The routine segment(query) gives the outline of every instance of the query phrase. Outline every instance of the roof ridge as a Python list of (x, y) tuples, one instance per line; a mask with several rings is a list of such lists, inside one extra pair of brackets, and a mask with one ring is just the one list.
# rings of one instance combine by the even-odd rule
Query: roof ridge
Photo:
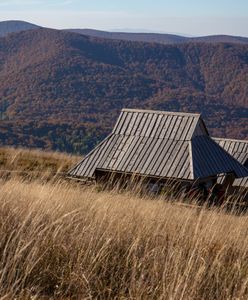
[(157, 114), (174, 115), (179, 115), (190, 116), (199, 117), (202, 115), (199, 113), (192, 113), (180, 112), (166, 111), (154, 110), (138, 109), (123, 108), (121, 111), (124, 112), (132, 112), (149, 113)]
[(234, 142), (239, 142), (248, 143), (248, 140), (235, 139), (227, 138), (212, 137), (211, 138), (215, 140), (220, 140)]

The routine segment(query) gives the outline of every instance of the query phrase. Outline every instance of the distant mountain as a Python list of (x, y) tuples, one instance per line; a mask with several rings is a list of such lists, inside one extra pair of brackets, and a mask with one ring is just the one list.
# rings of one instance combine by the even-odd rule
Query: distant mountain
[(132, 41), (147, 42), (152, 42), (164, 44), (173, 44), (194, 42), (195, 43), (201, 42), (210, 43), (233, 43), (248, 44), (248, 38), (244, 37), (224, 35), (218, 35), (198, 37), (186, 37), (177, 35), (169, 34), (147, 33), (138, 33), (116, 32), (111, 32), (89, 29), (68, 29), (67, 31), (73, 32), (85, 35), (102, 38), (122, 40)]
[[(90, 29), (64, 29), (67, 31), (84, 35), (101, 38), (107, 39), (120, 40), (155, 43), (168, 44), (191, 43), (189, 42), (199, 43), (197, 42), (213, 43), (231, 43), (248, 44), (248, 38), (244, 37), (225, 35), (217, 35), (198, 37), (188, 37), (172, 34), (148, 33), (141, 33), (119, 32), (112, 32)], [(15, 20), (6, 21), (0, 22), (0, 37), (3, 37), (11, 33), (41, 28), (41, 26), (22, 21)]]
[(70, 29), (66, 30), (68, 31), (85, 35), (102, 38), (109, 39), (113, 39), (131, 41), (148, 42), (152, 42), (166, 44), (182, 43), (187, 41), (187, 38), (182, 36), (170, 34), (147, 33), (138, 33), (116, 32), (110, 32), (91, 29)]
[(0, 144), (40, 147), (65, 151), (86, 152), (109, 133), (122, 107), (181, 111), (202, 113), (212, 136), (248, 138), (247, 120), (248, 112), (248, 45), (224, 43), (186, 43), (173, 45), (101, 39), (69, 32), (47, 29), (39, 29), (12, 34), (0, 39)]
[(14, 21), (6, 21), (0, 22), (0, 37), (3, 37), (11, 33), (17, 32), (34, 29), (40, 28), (41, 27), (27, 22), (21, 21), (16, 21), (12, 20)]
[(246, 37), (235, 36), (225, 35), (210, 35), (208, 36), (197, 37), (191, 38), (187, 38), (187, 41), (190, 42), (199, 42), (216, 43), (233, 43), (244, 44), (248, 44), (248, 38)]

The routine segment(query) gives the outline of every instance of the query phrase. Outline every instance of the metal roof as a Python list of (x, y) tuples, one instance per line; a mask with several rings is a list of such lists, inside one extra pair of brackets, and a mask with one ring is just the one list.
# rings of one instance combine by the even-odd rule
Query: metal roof
[[(185, 141), (191, 139), (198, 123), (200, 119), (200, 114), (181, 113), (160, 111), (142, 110), (123, 109), (113, 130), (113, 134), (124, 135), (130, 135), (135, 136), (168, 139), (181, 140)], [(207, 130), (205, 127), (206, 132), (207, 134)]]
[(136, 174), (162, 178), (172, 178), (188, 180), (194, 180), (211, 176), (221, 173), (235, 172), (236, 176), (240, 177), (248, 175), (244, 167), (234, 159), (211, 139), (204, 123), (199, 114), (192, 114), (171, 112), (139, 110), (123, 109), (111, 134), (82, 160), (79, 164), (70, 171), (70, 176), (93, 178), (96, 170), (102, 170)]
[[(214, 138), (214, 140), (237, 160), (241, 163), (246, 167), (248, 167), (248, 140), (240, 140), (230, 139), (218, 138)], [(235, 179), (233, 186), (237, 186), (248, 187), (248, 177), (243, 177), (245, 178), (241, 178)]]
[[(96, 169), (102, 169), (128, 173), (134, 173), (159, 177), (174, 177), (179, 178), (192, 179), (190, 169), (189, 146), (189, 142), (163, 139), (156, 139), (147, 137), (116, 135), (113, 134), (101, 145), (79, 164), (75, 169), (70, 172), (72, 176), (93, 177)], [(177, 164), (173, 163), (177, 160)]]

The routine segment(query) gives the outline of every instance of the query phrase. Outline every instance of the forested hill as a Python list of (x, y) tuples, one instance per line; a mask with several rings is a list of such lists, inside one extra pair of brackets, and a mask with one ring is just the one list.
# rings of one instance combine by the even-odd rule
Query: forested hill
[[(213, 35), (194, 37), (188, 37), (181, 35), (172, 34), (164, 33), (155, 33), (133, 32), (111, 32), (93, 29), (64, 29), (67, 31), (89, 36), (108, 39), (121, 40), (144, 42), (157, 43), (166, 44), (191, 43), (191, 42), (195, 43), (199, 42), (210, 43), (229, 43), (248, 44), (248, 37), (235, 36), (227, 35)], [(29, 23), (29, 22), (14, 20), (0, 22), (0, 36), (6, 36), (11, 33), (18, 32), (26, 30), (36, 29), (41, 28), (41, 26)]]
[(1, 112), (0, 131), (2, 144), (29, 146), (57, 149), (65, 151), (77, 151), (86, 152), (109, 133), (122, 107), (202, 112), (212, 135), (242, 138), (247, 138), (248, 134), (247, 122), (248, 110), (248, 45), (225, 43), (191, 43), (171, 45), (111, 40), (90, 37), (69, 32), (46, 29), (38, 29), (9, 35), (0, 39), (0, 106)]

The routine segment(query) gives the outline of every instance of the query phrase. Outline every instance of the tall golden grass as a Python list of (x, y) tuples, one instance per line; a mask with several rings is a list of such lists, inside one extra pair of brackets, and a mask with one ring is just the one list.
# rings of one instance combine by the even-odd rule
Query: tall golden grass
[(65, 182), (57, 183), (22, 182), (19, 178), (0, 182), (0, 299), (226, 299), (248, 299), (248, 216), (227, 215), (221, 209), (189, 208), (172, 204), (163, 200), (152, 200), (125, 193), (97, 191), (93, 188), (85, 188)]

